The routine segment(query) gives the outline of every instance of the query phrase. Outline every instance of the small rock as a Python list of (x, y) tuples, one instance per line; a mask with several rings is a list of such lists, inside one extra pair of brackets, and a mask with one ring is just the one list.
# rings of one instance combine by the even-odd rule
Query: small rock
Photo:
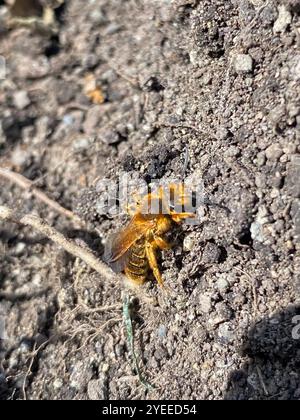
[(221, 255), (221, 251), (219, 247), (216, 244), (208, 242), (205, 247), (202, 257), (202, 263), (205, 264), (210, 264), (217, 263), (220, 259)]
[(15, 166), (20, 167), (24, 165), (28, 162), (30, 155), (30, 153), (20, 147), (17, 147), (12, 153), (11, 157), (11, 161)]
[(91, 135), (95, 134), (95, 133), (100, 122), (101, 117), (102, 113), (101, 112), (101, 107), (98, 105), (94, 105), (96, 106), (91, 107), (87, 112), (85, 120), (83, 124), (83, 129), (86, 134)]
[(32, 347), (32, 345), (30, 341), (29, 340), (26, 340), (22, 341), (19, 347), (19, 352), (25, 354), (29, 352), (30, 352), (30, 351)]
[(278, 15), (277, 19), (274, 23), (273, 28), (274, 33), (284, 32), (289, 24), (290, 24), (292, 20), (292, 16), (290, 12), (287, 10), (285, 5), (280, 5), (278, 8)]
[(100, 138), (104, 143), (109, 144), (114, 144), (119, 142), (120, 140), (120, 138), (119, 133), (112, 129), (104, 129), (106, 130), (102, 130), (99, 134)]
[(204, 313), (210, 313), (212, 309), (212, 301), (211, 296), (205, 294), (201, 296), (199, 300), (199, 304), (200, 310)]
[(33, 285), (38, 286), (36, 287), (41, 286), (42, 282), (42, 277), (40, 273), (35, 273), (32, 278), (32, 281)]
[(224, 302), (218, 302), (216, 305), (216, 310), (218, 315), (224, 319), (225, 321), (229, 321), (231, 318), (233, 313), (231, 308)]
[(88, 70), (90, 70), (96, 67), (99, 62), (99, 57), (95, 54), (89, 54), (85, 56), (84, 56), (82, 60), (82, 67)]
[(106, 373), (106, 371), (107, 373), (110, 367), (108, 363), (103, 363), (102, 368), (102, 372)]
[(74, 99), (77, 89), (77, 85), (75, 83), (62, 80), (57, 80), (55, 83), (53, 88), (55, 89), (57, 102), (60, 104), (65, 104), (69, 102), (73, 99)]
[(62, 379), (58, 378), (54, 380), (53, 383), (53, 388), (58, 389), (62, 388), (63, 384), (63, 383)]
[(234, 331), (231, 330), (231, 324), (228, 322), (220, 325), (218, 329), (218, 335), (221, 342), (226, 344), (234, 341), (235, 335)]
[(79, 151), (87, 150), (90, 147), (91, 143), (91, 139), (86, 137), (81, 137), (74, 140), (73, 145), (74, 150)]
[(85, 363), (87, 362), (80, 361), (78, 362), (72, 366), (72, 371), (70, 377), (70, 386), (75, 389), (79, 391), (79, 390), (83, 390), (87, 385), (92, 377), (93, 373), (92, 369)]
[(168, 354), (167, 355), (167, 351), (166, 349), (162, 347), (159, 347), (155, 350), (154, 354), (154, 358), (158, 361), (165, 360)]
[(102, 25), (106, 23), (107, 23), (107, 19), (105, 16), (105, 15), (100, 8), (95, 8), (97, 9), (94, 9), (90, 12), (89, 17), (94, 24), (97, 24)]
[(122, 27), (122, 26), (116, 23), (110, 23), (105, 29), (104, 34), (105, 36), (110, 35), (112, 35), (120, 31)]
[(161, 339), (165, 338), (167, 334), (167, 330), (166, 326), (162, 324), (162, 325), (159, 326), (157, 330), (157, 334), (160, 339)]
[(191, 251), (195, 245), (195, 240), (194, 235), (190, 234), (185, 237), (183, 243), (183, 250), (186, 251)]
[(260, 167), (264, 166), (266, 160), (265, 153), (266, 152), (262, 151), (258, 153), (256, 159), (256, 163), (258, 167)]
[(224, 127), (219, 127), (216, 132), (216, 139), (220, 140), (224, 140), (229, 137), (229, 133), (230, 134), (228, 130)]
[(199, 54), (197, 50), (191, 50), (189, 53), (189, 57), (190, 61), (193, 66), (197, 66), (198, 64), (199, 58)]
[(267, 148), (265, 152), (268, 160), (275, 161), (279, 159), (282, 156), (283, 152), (283, 151), (279, 143), (274, 143)]
[(258, 173), (255, 177), (255, 183), (258, 189), (264, 189), (266, 186), (266, 175), (262, 173)]
[(233, 157), (238, 156), (240, 152), (240, 148), (236, 146), (232, 145), (231, 146), (230, 145), (226, 151), (225, 150), (224, 156), (227, 157)]
[(253, 61), (252, 57), (248, 54), (239, 54), (235, 57), (234, 62), (234, 67), (236, 71), (236, 72), (240, 73), (247, 72), (251, 72), (253, 69)]
[(19, 242), (16, 246), (15, 251), (15, 255), (18, 256), (22, 255), (22, 254), (24, 251), (26, 247), (26, 244), (23, 242)]
[(35, 58), (35, 59), (29, 56), (19, 53), (14, 56), (12, 63), (12, 67), (15, 71), (15, 76), (21, 79), (37, 79), (41, 78), (45, 76), (49, 73), (50, 69), (50, 64), (48, 58), (42, 56)]
[(216, 285), (217, 287), (220, 292), (223, 292), (227, 290), (229, 286), (229, 284), (227, 280), (225, 278), (221, 277), (217, 280)]
[(255, 220), (251, 225), (250, 227), (251, 237), (253, 241), (257, 241), (263, 243), (265, 239), (263, 225), (267, 224), (269, 221), (267, 209), (263, 206), (261, 206), (258, 210), (258, 212)]
[(16, 92), (13, 96), (13, 102), (16, 108), (20, 110), (21, 110), (27, 107), (31, 102), (27, 92), (23, 90)]

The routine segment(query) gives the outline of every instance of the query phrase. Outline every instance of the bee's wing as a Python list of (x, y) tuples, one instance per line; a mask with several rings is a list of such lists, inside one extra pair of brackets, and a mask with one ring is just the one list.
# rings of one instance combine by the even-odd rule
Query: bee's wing
[(128, 226), (123, 230), (118, 233), (111, 236), (108, 240), (105, 246), (104, 259), (108, 264), (113, 265), (117, 270), (120, 264), (119, 271), (122, 271), (126, 263), (126, 257), (128, 256), (128, 252), (131, 246), (139, 239), (146, 234), (147, 231), (151, 228), (153, 223), (151, 219), (148, 219), (137, 213), (132, 219)]
[(118, 273), (122, 272), (125, 268), (127, 264), (129, 255), (129, 251), (130, 247), (126, 250), (124, 252), (119, 258), (115, 258), (115, 252), (118, 245), (120, 236), (121, 236), (121, 232), (117, 232), (119, 233), (112, 234), (107, 240), (105, 246), (103, 257), (104, 261), (112, 268), (114, 272)]

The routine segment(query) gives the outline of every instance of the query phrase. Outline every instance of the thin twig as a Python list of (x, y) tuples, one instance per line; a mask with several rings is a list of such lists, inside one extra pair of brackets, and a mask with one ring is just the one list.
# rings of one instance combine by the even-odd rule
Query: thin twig
[(23, 397), (24, 400), (27, 400), (26, 387), (26, 383), (28, 378), (32, 373), (32, 368), (35, 358), (42, 349), (49, 343), (49, 339), (48, 339), (37, 348), (36, 347), (37, 343), (35, 341), (34, 345), (33, 350), (30, 356), (30, 361), (29, 366), (26, 373), (24, 378), (22, 387)]
[(28, 179), (22, 175), (18, 173), (12, 171), (8, 169), (2, 168), (0, 166), (0, 176), (12, 182), (25, 190), (29, 191), (35, 197), (59, 213), (69, 218), (82, 225), (83, 221), (76, 215), (71, 211), (63, 207), (55, 201), (50, 198), (43, 192), (34, 186), (34, 182)]
[(262, 387), (263, 391), (266, 396), (269, 396), (269, 393), (264, 381), (264, 379), (260, 368), (257, 364), (256, 369), (257, 373)]
[(114, 273), (108, 266), (94, 256), (92, 252), (79, 246), (73, 241), (66, 238), (59, 232), (42, 219), (34, 215), (29, 214), (29, 215), (20, 216), (11, 209), (5, 206), (0, 206), (0, 219), (9, 221), (26, 226), (30, 226), (41, 233), (48, 238), (61, 247), (66, 251), (74, 256), (79, 258), (101, 275), (104, 278), (109, 281), (114, 281), (118, 280), (124, 282), (124, 275)]

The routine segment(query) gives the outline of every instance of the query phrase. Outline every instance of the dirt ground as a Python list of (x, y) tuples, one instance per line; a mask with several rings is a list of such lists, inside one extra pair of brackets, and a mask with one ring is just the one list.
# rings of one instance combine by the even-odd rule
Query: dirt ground
[[(76, 212), (87, 223), (81, 228), (11, 183), (0, 178), (0, 202), (23, 212), (36, 212), (67, 236), (92, 249), (100, 258), (106, 238), (127, 223), (124, 217), (111, 218), (100, 214), (98, 181), (105, 178), (115, 180), (123, 172), (138, 172), (144, 180), (180, 176), (188, 153), (186, 176), (193, 174), (204, 183), (206, 198), (231, 210), (205, 205), (200, 225), (183, 227), (176, 234), (176, 246), (162, 253), (160, 265), (165, 283), (171, 292), (167, 295), (152, 282), (147, 283), (132, 302), (135, 351), (138, 355), (142, 374), (152, 387), (145, 387), (140, 381), (132, 361), (122, 314), (123, 285), (107, 282), (78, 259), (74, 258), (31, 229), (0, 222), (0, 339), (0, 399), (300, 399), (300, 339), (299, 326), (300, 246), (300, 0), (67, 0), (44, 2), (56, 7), (50, 23), (41, 17), (41, 10), (35, 6), (25, 20), (0, 0), (0, 55), (6, 59), (6, 76), (0, 80), (0, 165), (21, 173), (63, 206)], [(86, 92), (87, 75), (95, 80), (101, 97), (93, 101)], [(149, 302), (149, 295), (156, 298), (156, 304)]]

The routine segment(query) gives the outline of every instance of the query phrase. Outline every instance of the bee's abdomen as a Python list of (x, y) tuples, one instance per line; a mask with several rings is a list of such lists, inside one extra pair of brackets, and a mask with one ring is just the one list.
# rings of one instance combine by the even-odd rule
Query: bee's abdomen
[(145, 282), (148, 272), (149, 266), (145, 250), (145, 241), (140, 241), (131, 248), (129, 257), (127, 265), (125, 269), (126, 275), (133, 281), (138, 284), (141, 284)]

